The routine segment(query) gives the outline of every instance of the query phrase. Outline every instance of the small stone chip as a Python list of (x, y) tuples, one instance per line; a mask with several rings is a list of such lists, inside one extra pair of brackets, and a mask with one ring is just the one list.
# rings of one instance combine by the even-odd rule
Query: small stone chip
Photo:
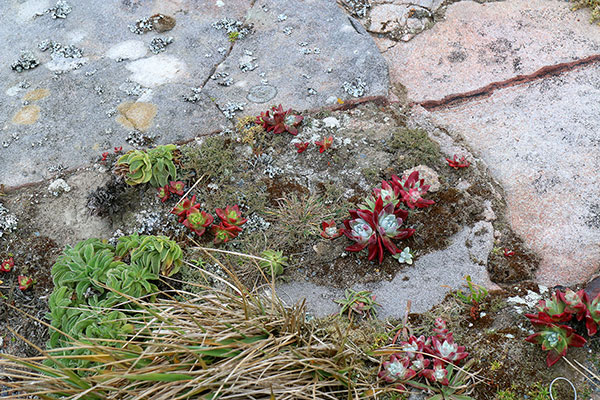
[(154, 30), (160, 33), (168, 31), (174, 28), (176, 24), (175, 18), (167, 15), (161, 14), (156, 14), (150, 17)]

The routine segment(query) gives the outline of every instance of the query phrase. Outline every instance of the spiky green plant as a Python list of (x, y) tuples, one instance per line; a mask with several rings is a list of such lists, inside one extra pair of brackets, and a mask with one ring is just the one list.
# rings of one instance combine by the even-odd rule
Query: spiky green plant
[(182, 264), (182, 251), (175, 241), (171, 240), (165, 236), (141, 235), (134, 234), (119, 238), (116, 250), (117, 256), (121, 257), (130, 256), (131, 263), (147, 267), (153, 274), (158, 275), (170, 276), (178, 272)]
[(347, 312), (348, 318), (354, 313), (361, 317), (365, 318), (374, 317), (376, 314), (376, 307), (380, 305), (376, 301), (376, 296), (369, 291), (355, 291), (352, 289), (348, 289), (345, 292), (345, 297), (334, 301), (342, 306), (339, 314), (340, 316)]
[(175, 145), (170, 144), (156, 147), (147, 151), (137, 150), (131, 150), (118, 159), (114, 171), (116, 175), (122, 176), (127, 184), (132, 185), (136, 185), (149, 182), (152, 186), (156, 188), (167, 185), (170, 180), (177, 181), (177, 172), (175, 164), (176, 155), (178, 151)]
[(454, 297), (456, 297), (465, 303), (470, 305), (475, 304), (480, 304), (485, 298), (489, 294), (486, 288), (480, 285), (473, 283), (470, 276), (468, 274), (465, 278), (467, 285), (468, 291), (466, 294), (462, 292), (462, 290), (456, 292)]
[(284, 272), (284, 267), (288, 266), (288, 256), (283, 256), (283, 252), (269, 249), (262, 252), (261, 255), (264, 259), (259, 261), (259, 266), (266, 272), (268, 276), (278, 276)]

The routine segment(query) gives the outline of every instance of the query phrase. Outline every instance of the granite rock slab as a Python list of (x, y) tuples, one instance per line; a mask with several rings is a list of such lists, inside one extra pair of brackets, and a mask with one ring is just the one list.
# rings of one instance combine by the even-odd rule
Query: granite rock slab
[(492, 175), (500, 182), (505, 191), (509, 220), (512, 227), (542, 259), (537, 275), (538, 283), (548, 286), (584, 283), (600, 269), (600, 190), (599, 186), (600, 154), (600, 63), (523, 85), (496, 91), (491, 96), (454, 107), (434, 111), (430, 114), (433, 122), (465, 138), (474, 152), (486, 162)]
[(416, 102), (441, 99), (449, 95), (467, 92), (520, 75), (531, 74), (545, 66), (572, 61), (600, 53), (600, 26), (589, 23), (589, 10), (570, 11), (570, 2), (555, 0), (508, 0), (499, 2), (481, 3), (470, 1), (456, 2), (447, 7), (444, 20), (438, 21), (432, 29), (423, 32), (408, 42), (389, 43), (387, 38), (378, 39), (383, 50), (393, 46), (383, 53), (390, 66), (390, 78), (393, 85), (403, 85), (406, 89), (408, 98)]
[[(411, 312), (423, 313), (442, 301), (448, 292), (463, 287), (465, 275), (470, 275), (475, 282), (492, 289), (498, 287), (489, 280), (485, 262), (474, 261), (473, 255), (484, 255), (484, 260), (492, 249), (494, 230), (490, 222), (480, 221), (471, 228), (466, 227), (451, 238), (452, 242), (448, 248), (421, 256), (411, 265), (405, 265), (393, 280), (370, 284), (358, 285), (352, 288), (357, 291), (368, 290), (372, 292), (381, 306), (377, 314), (379, 318), (403, 318), (407, 305), (407, 301), (411, 301)], [(308, 282), (292, 282), (277, 285), (277, 293), (286, 304), (291, 305), (305, 298), (309, 313), (320, 317), (339, 312), (339, 306), (334, 300), (344, 298), (344, 290), (321, 286)], [(478, 241), (468, 242), (473, 235), (478, 237)]]
[(224, 62), (219, 65), (203, 90), (222, 108), (226, 109), (228, 105), (240, 105), (244, 108), (239, 114), (256, 114), (266, 110), (271, 105), (283, 104), (285, 108), (291, 107), (299, 111), (334, 104), (340, 101), (373, 96), (387, 96), (389, 83), (386, 63), (372, 39), (359, 22), (350, 17), (333, 1), (310, 0), (298, 2), (268, 0), (257, 2), (247, 15), (246, 23), (252, 24), (254, 32), (242, 39), (235, 41), (232, 52)]
[[(43, 12), (57, 3), (44, 0), (30, 0), (23, 2), (10, 2), (0, 10), (0, 36), (9, 39), (0, 41), (0, 136), (0, 183), (13, 186), (47, 179), (60, 170), (76, 168), (98, 160), (101, 153), (122, 145), (125, 151), (134, 147), (188, 140), (197, 135), (232, 127), (206, 95), (191, 91), (203, 86), (215, 66), (224, 60), (231, 45), (226, 32), (217, 29), (212, 25), (225, 18), (243, 21), (251, 1), (130, 1), (108, 2), (68, 1), (72, 10), (63, 18), (52, 18), (52, 13)], [(130, 26), (157, 13), (174, 16), (176, 23), (172, 29), (164, 32), (151, 31), (141, 34), (132, 33)], [(11, 66), (20, 56), (21, 49), (27, 51), (40, 63), (37, 67), (20, 72), (12, 71)], [(150, 47), (155, 37), (170, 43), (164, 47)]]

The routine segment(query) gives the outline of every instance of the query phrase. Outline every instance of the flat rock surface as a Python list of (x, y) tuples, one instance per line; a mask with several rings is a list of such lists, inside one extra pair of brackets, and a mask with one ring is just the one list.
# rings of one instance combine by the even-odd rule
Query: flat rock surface
[[(210, 25), (224, 17), (243, 18), (250, 2), (228, 1), (226, 6), (219, 7), (213, 2), (144, 2), (143, 7), (136, 2), (70, 2), (73, 10), (63, 19), (53, 19), (50, 14), (36, 15), (56, 4), (50, 1), (31, 0), (21, 3), (13, 2), (0, 10), (0, 31), (12, 40), (0, 42), (0, 51), (5, 56), (0, 59), (0, 158), (3, 166), (0, 170), (0, 182), (12, 186), (44, 179), (61, 169), (78, 167), (99, 159), (102, 152), (121, 146), (126, 150), (134, 146), (155, 143), (168, 143), (192, 138), (198, 134), (205, 134), (231, 125), (204, 94), (197, 94), (194, 103), (184, 101), (182, 97), (194, 95), (190, 88), (201, 86), (212, 70), (226, 56), (217, 49), (228, 50), (230, 44), (225, 33), (218, 31)], [(128, 27), (140, 19), (159, 12), (173, 15), (176, 19), (175, 29), (162, 33), (153, 31), (142, 34), (132, 33)], [(72, 45), (82, 50), (82, 57), (63, 57), (47, 49), (44, 53), (37, 47), (45, 39), (66, 46)], [(11, 64), (18, 59), (21, 49), (30, 51), (41, 64), (36, 68), (18, 73), (11, 70)], [(152, 38), (174, 38), (161, 54), (153, 54), (149, 47)], [(30, 94), (37, 90), (44, 90), (45, 96), (38, 98)]]
[[(244, 113), (249, 114), (264, 111), (266, 106), (280, 103), (298, 110), (320, 107), (329, 104), (337, 104), (338, 99), (344, 100), (372, 96), (387, 96), (389, 83), (386, 63), (370, 36), (358, 22), (347, 16), (335, 2), (316, 0), (297, 2), (268, 0), (256, 3), (249, 13), (247, 22), (253, 24), (255, 32), (236, 42), (229, 57), (217, 68), (215, 78), (208, 81), (205, 92), (221, 107), (231, 104), (244, 104)], [(231, 86), (221, 86), (224, 79), (231, 79)]]
[[(125, 151), (133, 147), (182, 141), (233, 126), (219, 108), (227, 114), (227, 103), (247, 103), (246, 113), (259, 113), (275, 102), (301, 110), (335, 102), (340, 99), (387, 94), (388, 80), (386, 63), (371, 38), (358, 23), (353, 23), (334, 2), (314, 1), (291, 6), (291, 2), (265, 2), (251, 7), (251, 1), (216, 1), (85, 2), (70, 2), (73, 10), (63, 18), (52, 18), (52, 12), (44, 13), (54, 2), (42, 0), (31, 0), (21, 3), (14, 2), (0, 10), (0, 31), (12, 40), (0, 42), (0, 52), (5, 55), (0, 61), (0, 158), (4, 167), (0, 170), (0, 182), (12, 186), (46, 179), (58, 171), (86, 165), (99, 160), (101, 153), (122, 145)], [(164, 32), (133, 33), (128, 27), (158, 12), (176, 19), (174, 29)], [(11, 65), (20, 57), (20, 50), (29, 51), (41, 65), (19, 73), (11, 70)], [(254, 32), (234, 40), (223, 26), (234, 22), (252, 24)], [(65, 48), (71, 44), (82, 51), (74, 57), (51, 49), (43, 51), (38, 46), (44, 39)], [(151, 52), (151, 42), (157, 38), (169, 43), (161, 51)], [(220, 85), (226, 79), (232, 80), (231, 86)], [(219, 74), (210, 80), (216, 66)], [(246, 73), (239, 68), (245, 64), (249, 69)]]
[(543, 258), (536, 277), (540, 283), (549, 286), (582, 283), (597, 271), (600, 261), (600, 190), (598, 186), (598, 171), (600, 167), (600, 81), (600, 63), (577, 70), (516, 87), (497, 91), (488, 98), (445, 109), (432, 112), (433, 121), (461, 134), (473, 149), (487, 164), (493, 176), (497, 178), (505, 190), (509, 218), (512, 228)]
[(399, 42), (392, 48), (383, 53), (390, 65), (390, 77), (393, 84), (399, 83), (405, 86), (411, 101), (437, 100), (449, 95), (478, 89), (491, 83), (505, 80), (518, 75), (531, 74), (545, 66), (571, 61), (595, 54), (600, 54), (600, 31), (597, 26), (589, 23), (589, 11), (583, 10), (572, 12), (568, 2), (556, 0), (509, 0), (482, 4), (470, 1), (456, 2), (447, 8), (444, 20), (438, 21), (432, 29), (425, 31), (407, 43)]

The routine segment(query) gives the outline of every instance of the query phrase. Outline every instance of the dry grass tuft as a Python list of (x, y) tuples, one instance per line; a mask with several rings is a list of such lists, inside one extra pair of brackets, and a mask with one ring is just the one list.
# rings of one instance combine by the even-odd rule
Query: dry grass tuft
[[(305, 309), (303, 303), (291, 308), (284, 307), (272, 291), (250, 291), (234, 279), (225, 280), (215, 276), (223, 281), (226, 291), (205, 286), (201, 294), (162, 292), (156, 302), (132, 299), (141, 309), (136, 311), (127, 310), (136, 333), (129, 340), (105, 345), (90, 343), (75, 343), (73, 347), (90, 349), (92, 355), (79, 356), (59, 355), (60, 348), (46, 351), (39, 349), (41, 357), (19, 358), (1, 353), (0, 367), (6, 372), (0, 383), (11, 388), (11, 399), (25, 399), (33, 395), (43, 399), (188, 399), (350, 399), (378, 391), (371, 384), (375, 379), (377, 360), (367, 356), (346, 339), (346, 333), (340, 328), (326, 334), (305, 320)], [(61, 359), (70, 357), (87, 357), (97, 362), (94, 367), (80, 370), (61, 367)], [(44, 360), (53, 359), (55, 367), (50, 367)]]
[(332, 210), (328, 209), (322, 198), (315, 196), (299, 196), (292, 192), (277, 200), (278, 207), (266, 211), (270, 221), (275, 223), (273, 228), (275, 241), (271, 246), (275, 248), (279, 248), (283, 246), (293, 246), (306, 241), (309, 238), (317, 237), (320, 234), (322, 222), (333, 218), (335, 214)]

